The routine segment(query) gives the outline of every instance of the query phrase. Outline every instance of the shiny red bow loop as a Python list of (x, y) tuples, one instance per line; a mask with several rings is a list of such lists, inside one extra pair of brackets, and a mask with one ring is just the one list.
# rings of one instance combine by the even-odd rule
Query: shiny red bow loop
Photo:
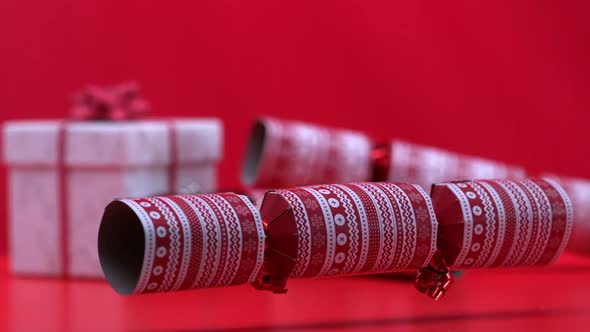
[(89, 121), (118, 121), (131, 120), (143, 117), (150, 109), (149, 103), (140, 96), (140, 92), (139, 85), (135, 82), (126, 82), (115, 85), (102, 87), (91, 85), (76, 94), (73, 99), (73, 105), (71, 115), (74, 120)]

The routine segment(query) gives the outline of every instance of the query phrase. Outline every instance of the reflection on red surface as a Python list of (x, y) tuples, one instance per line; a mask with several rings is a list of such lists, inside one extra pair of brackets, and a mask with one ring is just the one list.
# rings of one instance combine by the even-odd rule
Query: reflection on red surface
[(586, 281), (590, 276), (590, 260), (569, 256), (563, 258), (557, 265), (546, 269), (531, 269), (483, 271), (469, 272), (458, 280), (444, 299), (435, 302), (417, 292), (410, 283), (381, 278), (336, 278), (328, 280), (293, 280), (288, 295), (276, 295), (258, 291), (246, 286), (124, 298), (117, 295), (102, 281), (68, 281), (11, 277), (6, 273), (6, 258), (0, 259), (0, 331), (215, 331), (228, 329), (232, 331), (337, 331), (346, 330), (363, 331), (402, 330), (468, 330), (489, 331), (508, 328), (522, 330), (547, 331), (586, 331), (590, 320), (590, 285)]

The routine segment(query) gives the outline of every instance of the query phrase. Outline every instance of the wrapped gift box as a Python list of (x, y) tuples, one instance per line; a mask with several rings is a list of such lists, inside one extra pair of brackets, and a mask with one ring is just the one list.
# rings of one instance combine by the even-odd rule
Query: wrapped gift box
[(222, 154), (222, 125), (217, 119), (174, 119), (176, 120), (111, 122), (107, 121), (18, 121), (6, 123), (4, 130), (4, 153), (8, 170), (9, 246), (12, 270), (18, 274), (53, 276), (102, 277), (97, 254), (97, 237), (100, 219), (105, 205), (116, 197), (138, 197), (165, 192), (208, 192), (216, 190), (216, 165)]

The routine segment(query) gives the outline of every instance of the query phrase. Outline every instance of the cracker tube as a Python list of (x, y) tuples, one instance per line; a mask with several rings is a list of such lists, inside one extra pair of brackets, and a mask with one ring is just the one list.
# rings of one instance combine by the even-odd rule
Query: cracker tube
[(554, 180), (561, 185), (568, 194), (572, 202), (573, 210), (573, 227), (571, 237), (566, 250), (580, 254), (590, 255), (590, 180), (578, 178), (564, 177), (549, 175), (548, 177)]
[[(433, 205), (439, 224), (437, 245), (441, 255), (435, 255), (431, 269), (444, 271), (448, 266), (452, 269), (469, 269), (495, 267), (534, 266), (546, 265), (555, 261), (563, 251), (568, 241), (572, 227), (572, 205), (563, 188), (551, 180), (535, 179), (526, 179), (521, 181), (501, 180), (485, 180), (435, 184), (431, 193)], [(418, 275), (417, 284), (419, 289), (429, 282), (430, 274)]]
[(371, 152), (371, 141), (367, 136), (359, 132), (348, 130), (326, 128), (299, 122), (265, 118), (257, 121), (252, 129), (244, 162), (242, 166), (242, 182), (247, 186), (259, 188), (281, 188), (324, 183), (342, 183), (356, 181), (369, 181), (372, 175)]
[(419, 269), (429, 262), (436, 248), (437, 223), (429, 196), (417, 185), (385, 183), (356, 183), (340, 185), (322, 185), (267, 192), (262, 202), (261, 213), (267, 232), (267, 246), (263, 268), (254, 285), (257, 289), (264, 289), (279, 293), (285, 293), (288, 278), (299, 278), (393, 272)]
[(201, 195), (186, 195), (117, 200), (110, 203), (105, 209), (99, 232), (99, 254), (101, 266), (110, 285), (121, 295), (162, 292), (197, 288), (218, 287), (248, 283), (253, 281), (262, 265), (264, 252), (264, 232), (259, 213), (246, 196), (229, 193)]
[(373, 151), (374, 167), (374, 180), (378, 181), (401, 182), (417, 183), (428, 191), (433, 183), (465, 179), (506, 178), (524, 178), (525, 171), (521, 168), (494, 161), (476, 157), (464, 155), (438, 148), (406, 142), (401, 140), (394, 140), (388, 143), (377, 145)]

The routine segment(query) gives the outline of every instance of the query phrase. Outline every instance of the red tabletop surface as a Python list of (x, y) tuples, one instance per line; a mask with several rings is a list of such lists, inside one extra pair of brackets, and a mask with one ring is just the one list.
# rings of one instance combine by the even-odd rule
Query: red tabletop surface
[(224, 331), (376, 331), (391, 330), (434, 331), (491, 330), (568, 331), (587, 331), (590, 321), (590, 259), (568, 256), (549, 268), (473, 271), (459, 278), (446, 297), (436, 302), (417, 292), (410, 282), (383, 277), (360, 277), (289, 281), (289, 294), (279, 295), (256, 291), (248, 285), (230, 288), (189, 291), (176, 293), (129, 297), (120, 297), (106, 283), (99, 281), (40, 279), (17, 277), (8, 274), (6, 257), (0, 258), (0, 331)]

